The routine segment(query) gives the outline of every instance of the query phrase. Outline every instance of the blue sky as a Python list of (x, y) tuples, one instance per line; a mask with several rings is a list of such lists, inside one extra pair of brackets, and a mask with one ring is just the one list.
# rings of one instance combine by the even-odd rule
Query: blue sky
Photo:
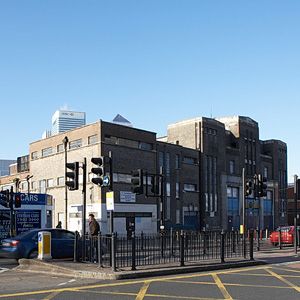
[(119, 113), (138, 128), (156, 132), (158, 137), (166, 135), (167, 125), (184, 119), (205, 116), (221, 117), (238, 115), (250, 117), (259, 123), (261, 139), (280, 139), (288, 144), (289, 182), (293, 181), (293, 174), (300, 174), (298, 126), (300, 103), (299, 99), (300, 63), (299, 57), (300, 49), (300, 0), (277, 1), (273, 0), (134, 0), (83, 0), (79, 1), (55, 0), (34, 1), (0, 0), (0, 61), (1, 139), (0, 158), (12, 159), (29, 153), (29, 143), (40, 139), (44, 130), (51, 129), (51, 118), (55, 111), (62, 108), (86, 112), (88, 124), (99, 120), (110, 121)]

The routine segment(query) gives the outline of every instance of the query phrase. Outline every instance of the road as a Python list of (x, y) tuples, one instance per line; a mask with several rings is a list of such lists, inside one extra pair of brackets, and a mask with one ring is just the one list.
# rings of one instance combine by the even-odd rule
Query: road
[[(44, 275), (33, 273), (16, 271), (12, 269), (4, 271), (0, 275), (1, 284), (0, 299), (18, 299), (22, 300), (47, 299), (53, 299), (57, 300), (70, 299), (75, 300), (79, 299), (124, 300), (130, 299), (141, 300), (192, 299), (190, 300), (200, 299), (204, 300), (231, 299), (247, 300), (256, 299), (283, 299), (296, 300), (300, 299), (300, 265), (297, 261), (292, 263), (278, 264), (255, 267), (179, 275), (143, 279), (114, 281), (90, 279), (83, 279), (49, 275)], [(2, 267), (3, 259), (0, 259), (0, 263)]]

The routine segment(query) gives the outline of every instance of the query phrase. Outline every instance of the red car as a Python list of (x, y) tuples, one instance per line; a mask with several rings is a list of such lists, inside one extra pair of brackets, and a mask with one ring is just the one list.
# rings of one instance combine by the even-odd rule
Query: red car
[[(294, 238), (294, 226), (284, 226), (280, 228), (281, 232), (281, 244), (293, 244)], [(278, 244), (279, 244), (279, 227), (277, 230), (272, 232), (270, 235), (270, 241), (274, 246)]]

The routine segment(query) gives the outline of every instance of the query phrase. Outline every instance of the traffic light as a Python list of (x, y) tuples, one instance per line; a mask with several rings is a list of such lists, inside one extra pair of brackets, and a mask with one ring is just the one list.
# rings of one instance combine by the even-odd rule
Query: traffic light
[(9, 208), (9, 190), (3, 190), (5, 191), (0, 191), (0, 200), (1, 200), (0, 204), (5, 207)]
[(247, 180), (245, 186), (245, 196), (250, 196), (252, 193), (252, 182), (251, 180)]
[(97, 176), (97, 177), (92, 178), (92, 183), (102, 186), (104, 185), (105, 167), (105, 157), (103, 156), (101, 157), (96, 157), (91, 159), (91, 161), (92, 163), (97, 165), (97, 167), (91, 169), (91, 172)]
[(15, 208), (20, 208), (21, 206), (21, 199), (20, 195), (15, 195)]
[(79, 168), (79, 162), (75, 162), (71, 163), (66, 163), (66, 168), (71, 170), (71, 172), (66, 172), (66, 178), (70, 178), (71, 180), (66, 181), (65, 185), (66, 184), (68, 186), (69, 190), (78, 190), (78, 186)]
[(267, 182), (267, 178), (262, 176), (262, 174), (258, 174), (258, 193), (259, 197), (264, 197), (267, 195), (266, 188), (267, 190), (267, 186), (265, 182)]
[(139, 169), (131, 171), (132, 178), (131, 180), (132, 188), (131, 186), (131, 191), (136, 194), (143, 194), (143, 171), (142, 169)]

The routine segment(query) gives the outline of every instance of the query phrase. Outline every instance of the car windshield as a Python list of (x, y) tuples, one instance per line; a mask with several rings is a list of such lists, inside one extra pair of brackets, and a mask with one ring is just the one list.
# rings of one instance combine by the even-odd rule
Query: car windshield
[(293, 228), (291, 227), (282, 227), (282, 228), (278, 228), (277, 231), (279, 231), (279, 229), (281, 229), (281, 232), (287, 232), (291, 230)]

